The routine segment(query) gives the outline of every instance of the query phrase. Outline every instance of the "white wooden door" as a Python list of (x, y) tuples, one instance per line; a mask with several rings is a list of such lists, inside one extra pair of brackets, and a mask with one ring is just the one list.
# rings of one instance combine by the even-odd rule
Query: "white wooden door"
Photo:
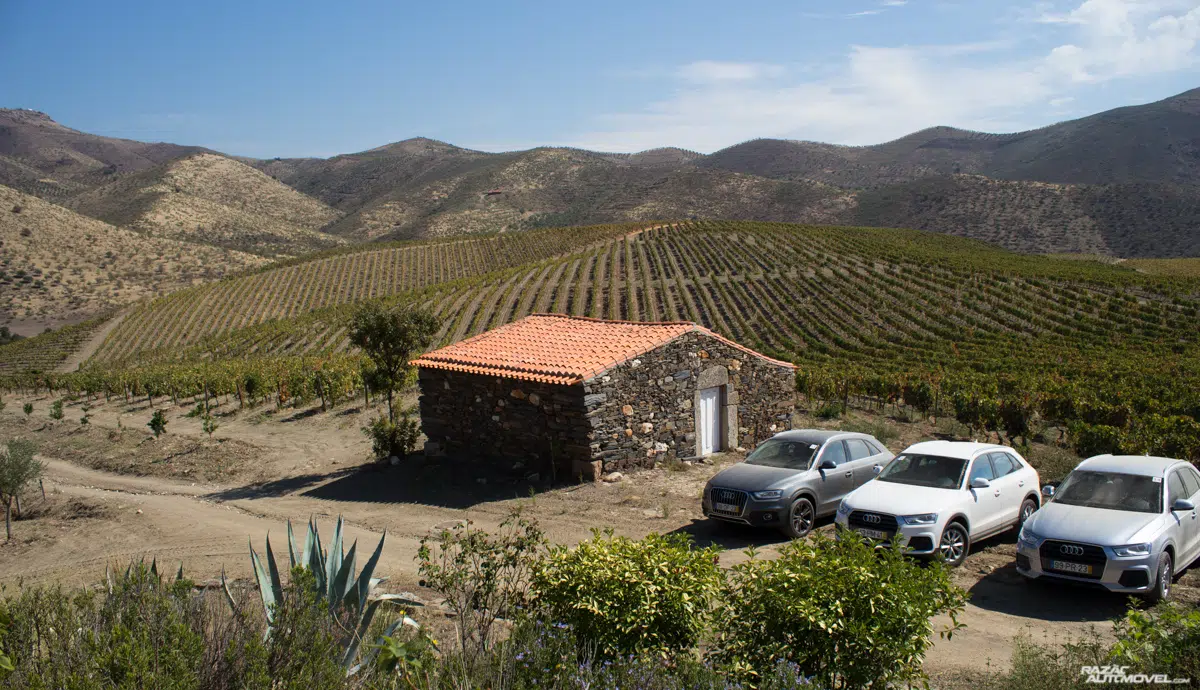
[(698, 415), (698, 434), (701, 441), (701, 455), (705, 456), (720, 450), (720, 387), (714, 387), (701, 390), (700, 395)]

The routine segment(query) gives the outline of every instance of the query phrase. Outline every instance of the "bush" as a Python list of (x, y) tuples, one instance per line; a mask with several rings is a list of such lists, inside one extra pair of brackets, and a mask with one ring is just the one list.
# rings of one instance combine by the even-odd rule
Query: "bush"
[(151, 421), (146, 425), (152, 430), (155, 438), (159, 437), (165, 432), (167, 424), (165, 413), (161, 410), (157, 410), (153, 413)]
[(373, 452), (378, 459), (386, 459), (392, 456), (405, 457), (414, 451), (420, 435), (420, 429), (418, 421), (412, 418), (410, 411), (403, 411), (398, 420), (393, 423), (388, 417), (380, 416), (375, 418), (369, 426), (363, 427), (363, 432), (371, 437)]
[(64, 418), (63, 401), (60, 399), (53, 402), (48, 416), (53, 420), (60, 420)]
[(1200, 609), (1186, 607), (1173, 603), (1164, 603), (1149, 611), (1132, 609), (1115, 624), (1116, 642), (1110, 652), (1110, 663), (1129, 666), (1140, 673), (1163, 673), (1172, 678), (1189, 678), (1200, 682)]
[(814, 415), (821, 419), (833, 419), (842, 416), (844, 410), (841, 402), (826, 402), (815, 410)]
[(596, 531), (593, 538), (573, 548), (555, 547), (538, 565), (533, 578), (534, 603), (554, 622), (569, 625), (582, 643), (604, 658), (634, 653), (675, 653), (694, 647), (706, 629), (711, 604), (722, 580), (715, 547), (695, 549), (687, 535), (650, 535), (639, 541)]
[(922, 566), (905, 557), (898, 548), (879, 550), (857, 538), (832, 539), (819, 533), (810, 541), (793, 541), (782, 547), (779, 559), (765, 561), (754, 558), (731, 569), (723, 599), (723, 610), (717, 613), (718, 627), (714, 655), (740, 678), (762, 677), (781, 659), (797, 664), (804, 675), (829, 688), (899, 685), (924, 679), (921, 662), (934, 632), (930, 617), (948, 612), (953, 625), (940, 633), (949, 636), (958, 625), (955, 617), (965, 604), (965, 593), (952, 584), (948, 570), (938, 563)]

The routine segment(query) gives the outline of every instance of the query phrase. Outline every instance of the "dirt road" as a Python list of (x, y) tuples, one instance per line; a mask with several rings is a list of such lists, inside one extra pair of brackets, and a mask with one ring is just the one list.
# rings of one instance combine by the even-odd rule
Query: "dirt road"
[[(59, 582), (81, 586), (99, 581), (107, 564), (119, 566), (141, 556), (155, 557), (171, 570), (181, 561), (187, 574), (197, 581), (218, 576), (223, 566), (231, 577), (250, 578), (248, 543), (261, 551), (266, 534), (272, 535), (278, 557), (284, 558), (285, 520), (302, 523), (313, 515), (327, 540), (338, 514), (346, 519), (348, 536), (371, 548), (386, 531), (386, 543), (379, 567), (394, 588), (418, 591), (414, 557), (421, 538), (466, 518), (492, 530), (518, 505), (524, 505), (554, 542), (571, 544), (588, 537), (594, 527), (638, 537), (650, 532), (687, 532), (699, 543), (721, 545), (726, 566), (745, 558), (744, 548), (754, 545), (767, 557), (783, 542), (779, 535), (711, 523), (698, 512), (701, 486), (722, 463), (640, 472), (617, 483), (589, 484), (541, 490), (542, 481), (502, 467), (485, 481), (453, 463), (416, 461), (395, 467), (353, 464), (364, 456), (357, 413), (312, 415), (282, 425), (279, 420), (229, 419), (222, 431), (237, 437), (237, 444), (201, 439), (197, 419), (172, 418), (171, 433), (196, 436), (174, 442), (204, 446), (204, 454), (181, 449), (146, 470), (144, 477), (92, 469), (78, 463), (103, 463), (124, 444), (143, 454), (153, 444), (144, 439), (133, 444), (114, 439), (134, 432), (94, 426), (84, 431), (70, 418), (57, 426), (39, 426), (11, 412), (0, 413), (0, 435), (28, 435), (43, 446), (49, 504), (60, 506), (43, 517), (16, 522), (14, 542), (0, 547), (0, 584)], [(1024, 584), (1013, 568), (1014, 538), (1008, 534), (978, 545), (954, 578), (973, 597), (961, 620), (968, 626), (949, 641), (938, 641), (926, 664), (933, 674), (1008, 665), (1014, 635), (1027, 631), (1034, 639), (1064, 641), (1096, 627), (1103, 630), (1124, 610), (1125, 599), (1078, 589)], [(251, 457), (226, 466), (239, 469), (231, 475), (198, 472), (190, 476), (171, 476), (182, 461), (172, 456), (216, 458), (227, 446)], [(1200, 576), (1188, 574), (1174, 592), (1181, 599), (1200, 602)], [(131, 413), (114, 405), (93, 411), (97, 423), (115, 424), (120, 415), (149, 416), (146, 410)], [(71, 463), (55, 456), (54, 449), (76, 453)], [(26, 500), (34, 514), (41, 497)], [(224, 477), (213, 481), (192, 480), (191, 476)]]

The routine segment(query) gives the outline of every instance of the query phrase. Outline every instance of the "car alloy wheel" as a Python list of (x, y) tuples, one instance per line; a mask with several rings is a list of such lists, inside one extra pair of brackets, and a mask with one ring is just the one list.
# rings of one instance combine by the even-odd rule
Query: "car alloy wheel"
[(809, 498), (801, 497), (793, 501), (790, 507), (786, 532), (792, 539), (805, 537), (812, 529), (815, 523), (815, 509)]
[(1019, 530), (1038, 508), (1037, 504), (1031, 499), (1026, 499), (1022, 504), (1017, 525), (1017, 529)]
[(1156, 603), (1167, 600), (1170, 595), (1173, 572), (1173, 562), (1170, 554), (1164, 552), (1160, 558), (1153, 590), (1145, 598), (1151, 603)]
[(969, 549), (969, 537), (965, 529), (960, 523), (955, 522), (948, 525), (944, 530), (939, 547), (939, 553), (942, 561), (948, 565), (955, 567), (961, 564), (965, 559)]

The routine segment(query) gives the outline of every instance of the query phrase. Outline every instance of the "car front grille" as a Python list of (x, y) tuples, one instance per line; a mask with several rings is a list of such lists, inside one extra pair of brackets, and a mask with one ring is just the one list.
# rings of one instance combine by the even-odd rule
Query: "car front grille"
[[(710, 503), (711, 509), (714, 514), (731, 517), (740, 517), (744, 513), (747, 500), (747, 492), (733, 489), (715, 487), (710, 490)], [(718, 505), (736, 506), (736, 510), (729, 510), (718, 508)]]
[(865, 511), (853, 511), (849, 516), (847, 521), (848, 525), (851, 529), (862, 528), (881, 531), (893, 534), (897, 531), (898, 525), (896, 517), (892, 515)]
[[(1042, 567), (1045, 572), (1066, 575), (1087, 579), (1101, 579), (1107, 562), (1107, 557), (1102, 547), (1093, 545), (1055, 540), (1047, 540), (1041, 546), (1039, 552), (1042, 562)], [(1059, 561), (1093, 566), (1091, 574), (1083, 574), (1055, 568), (1050, 565), (1054, 561)]]

